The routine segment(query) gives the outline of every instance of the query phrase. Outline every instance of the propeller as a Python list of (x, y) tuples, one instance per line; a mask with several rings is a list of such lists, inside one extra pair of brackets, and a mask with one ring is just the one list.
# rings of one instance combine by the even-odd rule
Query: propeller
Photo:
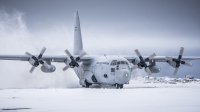
[(174, 74), (175, 76), (178, 71), (179, 66), (180, 68), (180, 64), (181, 64), (192, 67), (192, 63), (186, 62), (181, 60), (182, 58), (183, 53), (184, 51), (184, 47), (181, 47), (179, 53), (179, 55), (177, 59), (175, 58), (170, 57), (166, 56), (165, 59), (168, 61), (172, 61), (176, 63), (176, 66), (174, 72)]
[(43, 55), (46, 50), (46, 49), (44, 46), (37, 58), (36, 56), (35, 56), (28, 52), (25, 53), (26, 55), (30, 57), (29, 60), (30, 64), (31, 62), (32, 67), (29, 72), (32, 73), (34, 71), (35, 67), (36, 67), (40, 66), (38, 65), (41, 64), (47, 68), (50, 69), (50, 65), (48, 64), (44, 61), (41, 60), (43, 59), (41, 59)]
[(149, 68), (146, 63), (147, 62), (152, 59), (152, 58), (156, 56), (156, 54), (154, 53), (145, 59), (142, 57), (138, 49), (136, 49), (135, 52), (139, 58), (140, 60), (140, 62), (132, 67), (132, 69), (134, 69), (140, 67), (145, 67), (145, 71), (150, 75), (152, 74)]
[(71, 61), (68, 66), (67, 64), (63, 69), (63, 71), (66, 71), (69, 67), (74, 68), (75, 67), (79, 67), (78, 61), (85, 55), (86, 55), (86, 52), (83, 51), (77, 58), (74, 58), (68, 50), (66, 48), (65, 52), (68, 56), (69, 58), (70, 56)]

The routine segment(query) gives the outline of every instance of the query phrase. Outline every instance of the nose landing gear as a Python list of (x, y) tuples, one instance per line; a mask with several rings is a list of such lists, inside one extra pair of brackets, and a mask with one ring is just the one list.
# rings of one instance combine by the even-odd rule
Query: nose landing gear
[(88, 87), (92, 85), (92, 84), (87, 82), (85, 79), (85, 88), (90, 88)]
[(123, 84), (115, 84), (116, 89), (120, 89), (118, 88), (122, 89), (123, 88)]

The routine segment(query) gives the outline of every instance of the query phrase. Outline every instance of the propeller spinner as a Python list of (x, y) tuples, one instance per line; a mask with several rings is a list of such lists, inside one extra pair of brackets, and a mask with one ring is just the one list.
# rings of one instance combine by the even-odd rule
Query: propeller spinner
[(39, 57), (37, 57), (33, 55), (28, 52), (25, 53), (26, 55), (30, 57), (29, 60), (30, 64), (31, 62), (32, 67), (29, 72), (32, 73), (34, 71), (35, 67), (36, 67), (40, 66), (38, 65), (41, 64), (47, 68), (51, 69), (50, 68), (50, 65), (48, 64), (44, 61), (41, 60), (43, 59), (41, 59), (43, 55), (46, 50), (46, 49), (44, 46), (43, 48), (38, 56)]
[(66, 48), (65, 52), (68, 56), (69, 58), (70, 56), (71, 61), (68, 66), (67, 64), (63, 69), (63, 71), (67, 70), (69, 67), (74, 68), (75, 67), (79, 67), (78, 61), (85, 55), (86, 55), (86, 52), (82, 52), (77, 58), (74, 58), (68, 50)]
[(146, 63), (147, 62), (151, 59), (157, 55), (154, 53), (145, 59), (142, 57), (138, 49), (135, 50), (135, 51), (140, 60), (140, 62), (131, 68), (134, 69), (140, 67), (145, 67), (145, 71), (150, 75), (152, 74), (149, 68)]
[(192, 63), (186, 62), (181, 60), (182, 58), (183, 53), (184, 51), (184, 47), (181, 47), (179, 53), (179, 55), (177, 59), (175, 58), (170, 57), (166, 56), (166, 60), (168, 61), (172, 61), (176, 63), (176, 66), (174, 72), (174, 74), (175, 76), (178, 71), (179, 66), (180, 68), (180, 64), (181, 64), (192, 67)]

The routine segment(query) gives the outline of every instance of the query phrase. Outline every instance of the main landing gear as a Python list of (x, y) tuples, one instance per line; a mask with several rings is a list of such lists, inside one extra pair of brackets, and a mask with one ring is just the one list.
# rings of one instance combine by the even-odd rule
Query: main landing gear
[[(82, 85), (82, 87), (89, 88), (91, 85), (92, 87), (92, 84), (87, 82), (85, 79), (85, 85)], [(115, 84), (113, 85), (117, 88), (115, 89), (122, 89), (123, 88), (123, 84)]]
[(115, 84), (116, 89), (120, 89), (118, 88), (122, 89), (123, 88), (123, 84)]

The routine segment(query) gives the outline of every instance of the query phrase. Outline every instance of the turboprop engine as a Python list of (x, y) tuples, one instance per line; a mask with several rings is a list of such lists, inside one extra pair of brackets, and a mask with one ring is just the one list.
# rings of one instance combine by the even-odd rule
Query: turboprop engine
[(44, 46), (43, 48), (38, 56), (35, 56), (31, 54), (28, 52), (24, 53), (31, 58), (28, 59), (29, 63), (33, 66), (32, 67), (29, 72), (32, 73), (36, 67), (38, 67), (40, 63), (43, 67), (44, 66), (49, 69), (50, 69), (50, 66), (52, 65), (50, 65), (43, 60), (42, 57), (44, 53), (46, 50), (46, 49)]
[(157, 66), (155, 60), (150, 60), (149, 63), (148, 68), (149, 66), (150, 71), (153, 73), (159, 73), (161, 71), (161, 67)]
[(182, 60), (182, 56), (184, 51), (184, 49), (182, 46), (180, 49), (178, 58), (175, 58), (166, 56), (166, 62), (170, 65), (175, 68), (174, 73), (175, 76), (178, 71), (178, 67), (179, 68), (181, 64), (184, 65), (191, 67), (192, 67), (192, 63), (188, 62), (187, 62), (184, 60)]
[(154, 53), (148, 57), (144, 59), (140, 53), (138, 49), (135, 50), (135, 51), (140, 60), (140, 62), (132, 67), (132, 71), (133, 70), (136, 68), (145, 68), (145, 70), (150, 76), (152, 73), (150, 70), (149, 66), (147, 66), (146, 62), (150, 61), (152, 58), (156, 56), (156, 54)]

